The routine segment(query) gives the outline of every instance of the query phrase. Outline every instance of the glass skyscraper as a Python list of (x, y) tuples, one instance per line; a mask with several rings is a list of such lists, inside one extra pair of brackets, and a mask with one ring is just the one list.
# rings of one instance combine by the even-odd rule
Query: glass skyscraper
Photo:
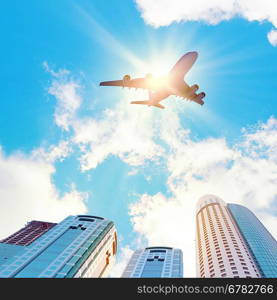
[(234, 221), (225, 202), (217, 196), (211, 195), (206, 195), (199, 200), (197, 204), (196, 220), (197, 264), (197, 276), (210, 278), (214, 277), (221, 278), (225, 277), (230, 278), (255, 278), (262, 277), (255, 263), (255, 260), (247, 246), (244, 239)]
[(235, 204), (226, 204), (223, 200), (216, 196), (212, 195), (207, 195), (198, 200), (196, 216), (197, 234), (196, 240), (197, 242), (197, 273), (198, 277), (244, 277), (248, 278), (261, 277), (277, 278), (277, 242), (265, 227), (249, 209), (241, 205)]
[(100, 217), (85, 215), (69, 216), (61, 222), (57, 224), (37, 221), (32, 221), (25, 227), (9, 237), (1, 241), (0, 246), (0, 278), (9, 277), (52, 278), (91, 277), (106, 277), (115, 260), (115, 256), (117, 251), (117, 236), (114, 224), (108, 220)]
[(137, 250), (134, 252), (131, 258), (122, 275), (122, 277), (127, 278), (131, 277), (136, 278), (158, 278), (162, 277), (177, 278), (183, 277), (183, 256), (181, 250), (168, 247), (148, 247), (148, 248)]
[(262, 277), (273, 278), (277, 278), (277, 242), (274, 238), (265, 227), (254, 214), (247, 208), (241, 205), (235, 204), (228, 204), (228, 208), (232, 215), (252, 255), (253, 256), (262, 276)]

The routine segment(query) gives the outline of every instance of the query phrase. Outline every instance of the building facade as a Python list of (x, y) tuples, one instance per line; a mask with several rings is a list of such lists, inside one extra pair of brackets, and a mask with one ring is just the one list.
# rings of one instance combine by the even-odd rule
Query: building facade
[(208, 195), (203, 197), (198, 201), (196, 215), (196, 233), (197, 277), (212, 277), (245, 278), (254, 278), (261, 277), (261, 275), (253, 257), (228, 208), (225, 202), (219, 198), (213, 195)]
[[(117, 236), (115, 227), (112, 221), (99, 217), (83, 215), (77, 216), (69, 216), (61, 222), (57, 224), (36, 221), (28, 223), (26, 227), (4, 240), (0, 244), (0, 278), (6, 277), (57, 278), (104, 277), (108, 275), (109, 271), (115, 260), (117, 249)], [(24, 232), (30, 234), (31, 240), (24, 236)], [(42, 226), (44, 229), (39, 230), (36, 228)], [(45, 223), (49, 225), (45, 226), (38, 223)]]
[(179, 278), (183, 277), (183, 256), (181, 250), (168, 247), (148, 247), (148, 248), (137, 250), (134, 252), (131, 258), (122, 275), (122, 277), (127, 278), (158, 278), (162, 277), (173, 278)]
[(271, 234), (253, 213), (247, 208), (241, 205), (235, 204), (228, 204), (228, 208), (248, 247), (262, 276), (268, 278), (277, 278), (277, 242)]
[(39, 221), (30, 221), (26, 226), (15, 233), (6, 238), (1, 241), (1, 243), (19, 245), (26, 246), (30, 244), (34, 241), (40, 236), (56, 225), (56, 223), (52, 223)]

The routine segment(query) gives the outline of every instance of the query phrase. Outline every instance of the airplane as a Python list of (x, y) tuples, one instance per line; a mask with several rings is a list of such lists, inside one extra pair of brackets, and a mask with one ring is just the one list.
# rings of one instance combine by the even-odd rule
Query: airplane
[(198, 56), (198, 52), (188, 52), (180, 58), (170, 71), (167, 76), (159, 78), (154, 78), (152, 74), (148, 74), (143, 78), (139, 78), (131, 79), (131, 75), (125, 75), (122, 80), (109, 81), (101, 82), (99, 86), (115, 86), (140, 89), (145, 89), (149, 91), (149, 100), (143, 101), (132, 101), (131, 104), (140, 104), (145, 105), (152, 106), (163, 109), (166, 108), (160, 104), (161, 101), (172, 95), (191, 101), (193, 101), (203, 106), (204, 102), (202, 99), (207, 95), (203, 92), (197, 94), (196, 92), (200, 87), (196, 84), (189, 86), (184, 80), (185, 76), (195, 62)]

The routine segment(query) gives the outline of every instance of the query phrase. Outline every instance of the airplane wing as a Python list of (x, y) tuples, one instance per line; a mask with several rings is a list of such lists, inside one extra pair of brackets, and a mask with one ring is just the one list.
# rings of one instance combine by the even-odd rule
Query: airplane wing
[(185, 100), (192, 101), (197, 103), (201, 105), (205, 104), (204, 103), (203, 98), (207, 95), (203, 92), (202, 92), (198, 94), (196, 94), (195, 92), (193, 93), (189, 95), (189, 94), (185, 97), (183, 97), (185, 96), (177, 93), (176, 92), (175, 96), (180, 97)]
[(195, 62), (198, 56), (198, 53), (196, 52), (188, 52), (188, 53), (182, 56), (170, 71), (170, 76), (174, 81), (183, 80), (184, 78), (184, 77), (191, 68)]
[(199, 105), (203, 105), (204, 103), (204, 101), (202, 99), (207, 95), (203, 92), (202, 92), (198, 94), (195, 93), (191, 95), (186, 97), (187, 98), (182, 97), (183, 99), (195, 102), (199, 104)]
[(193, 101), (201, 105), (205, 104), (204, 103), (204, 101), (202, 99), (206, 96), (204, 92), (202, 92), (198, 94), (195, 94), (192, 96), (188, 98), (188, 100)]
[(151, 89), (151, 87), (148, 79), (146, 78), (137, 78), (135, 79), (127, 79), (111, 81), (102, 82), (101, 81), (100, 86), (114, 86), (132, 88), (147, 89)]

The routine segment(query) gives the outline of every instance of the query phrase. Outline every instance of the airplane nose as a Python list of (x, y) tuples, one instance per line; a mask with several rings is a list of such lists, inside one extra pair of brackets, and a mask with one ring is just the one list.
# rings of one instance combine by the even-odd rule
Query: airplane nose
[(190, 55), (194, 56), (196, 59), (198, 57), (198, 53), (199, 52), (194, 51), (190, 52)]

